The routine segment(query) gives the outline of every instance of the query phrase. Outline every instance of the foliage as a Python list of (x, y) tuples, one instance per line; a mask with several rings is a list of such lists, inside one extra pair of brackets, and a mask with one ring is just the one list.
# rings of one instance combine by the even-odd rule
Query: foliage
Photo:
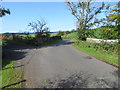
[(2, 46), (6, 46), (8, 44), (7, 40), (3, 39), (0, 41), (2, 41), (1, 44)]
[[(117, 52), (118, 50), (118, 45), (120, 44), (116, 43), (112, 44), (104, 42), (100, 43), (93, 43), (85, 42), (81, 45), (83, 45), (83, 47), (92, 48), (96, 50), (96, 51), (99, 50), (103, 53), (104, 52), (105, 52), (112, 55), (115, 54), (119, 53)], [(78, 43), (80, 43), (79, 40)], [(86, 43), (86, 44), (85, 45), (85, 43)]]
[(1, 44), (0, 45), (5, 46), (9, 43), (7, 42), (13, 39), (13, 37), (11, 33), (5, 33), (1, 35), (5, 38), (3, 39), (1, 39)]
[(37, 20), (37, 22), (33, 22), (29, 23), (28, 27), (29, 25), (33, 31), (34, 29), (35, 34), (35, 38), (31, 40), (34, 40), (34, 44), (36, 45), (40, 45), (44, 43), (44, 41), (46, 41), (50, 36), (49, 32), (49, 28), (46, 26), (47, 24), (45, 20), (41, 19), (42, 20)]
[(37, 20), (37, 22), (33, 22), (29, 23), (28, 27), (29, 25), (33, 31), (34, 29), (34, 31), (36, 34), (36, 38), (38, 38), (49, 37), (49, 28), (45, 26), (47, 25), (47, 24), (45, 20), (41, 19), (42, 20)]
[(87, 31), (91, 31), (89, 32), (93, 34), (89, 35), (88, 34), (88, 38), (92, 38), (105, 39), (119, 39), (119, 33), (118, 35), (119, 31), (118, 33), (118, 27), (116, 26), (102, 26), (102, 27), (91, 29)]
[(101, 35), (102, 37), (100, 38), (107, 39), (119, 39), (119, 30), (120, 24), (119, 26), (120, 22), (120, 14), (119, 16), (120, 10), (120, 5), (119, 7), (120, 3), (120, 2), (118, 2), (115, 7), (110, 9), (109, 14), (110, 15), (106, 15), (106, 19), (104, 19), (103, 24), (104, 22), (104, 26), (100, 28), (101, 30)]
[(75, 32), (77, 31), (73, 29), (72, 28), (71, 33)]
[(5, 38), (3, 39), (11, 40), (13, 37), (11, 33), (4, 33), (1, 35)]
[(104, 26), (99, 29), (101, 29), (101, 33), (102, 39), (118, 39), (119, 37), (118, 38), (118, 33), (117, 26)]
[(1, 8), (0, 9), (0, 17), (2, 17), (6, 15), (6, 14), (10, 14), (10, 10), (9, 9)]
[[(84, 40), (85, 40), (85, 39), (88, 35), (89, 34), (91, 33), (87, 32), (88, 29), (94, 25), (98, 23), (99, 23), (99, 21), (95, 16), (99, 14), (104, 9), (105, 5), (103, 2), (102, 5), (98, 7), (94, 7), (91, 2), (93, 0), (89, 0), (86, 2), (84, 2), (80, 0), (77, 1), (79, 2), (70, 2), (70, 0), (67, 0), (66, 2), (69, 9), (72, 13), (72, 15), (74, 15), (77, 20), (78, 35), (79, 39)], [(94, 22), (91, 21), (94, 19)], [(108, 6), (107, 7), (108, 9)]]
[[(14, 38), (15, 38), (14, 41), (27, 44), (30, 45), (37, 46), (41, 46), (47, 43), (50, 43), (57, 40), (60, 40), (60, 37), (56, 36), (55, 37), (56, 33), (54, 33), (54, 36), (46, 38), (44, 37), (40, 38), (36, 38), (35, 35), (36, 34), (29, 34), (29, 36), (24, 33), (25, 34), (16, 34)], [(39, 39), (39, 43), (38, 41)], [(49, 32), (49, 34), (50, 34), (50, 33)]]
[(109, 22), (115, 22), (115, 25), (118, 25), (120, 22), (120, 14), (119, 16), (120, 10), (120, 1), (116, 4), (115, 8), (111, 9), (110, 14), (109, 16), (105, 16), (107, 17)]

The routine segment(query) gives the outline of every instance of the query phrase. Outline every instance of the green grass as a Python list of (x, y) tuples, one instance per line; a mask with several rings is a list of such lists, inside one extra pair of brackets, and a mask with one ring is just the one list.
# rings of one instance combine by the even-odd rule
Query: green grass
[[(111, 55), (107, 53), (102, 51), (103, 50), (96, 50), (93, 48), (84, 47), (83, 45), (85, 45), (85, 43), (88, 44), (84, 41), (82, 41), (78, 44), (74, 43), (76, 44), (73, 44), (74, 47), (81, 51), (93, 56), (101, 60), (106, 62), (115, 66), (119, 66), (118, 61), (118, 55), (117, 54)], [(104, 53), (104, 54), (103, 55), (103, 53)]]
[(115, 66), (119, 66), (118, 59), (118, 53), (110, 54), (107, 52), (103, 50), (98, 49), (100, 50), (95, 50), (95, 48), (90, 48), (86, 46), (89, 44), (89, 43), (85, 41), (78, 41), (77, 36), (77, 32), (73, 32), (75, 33), (71, 33), (66, 36), (64, 34), (63, 39), (66, 40), (71, 40), (75, 43), (73, 43), (73, 47), (74, 47), (81, 51), (93, 56), (99, 59), (100, 60), (104, 61)]
[(2, 39), (0, 39), (0, 46), (2, 46)]
[(20, 83), (13, 85), (10, 84), (13, 84), (21, 81), (22, 72), (14, 69), (13, 66), (14, 68), (14, 61), (10, 61), (8, 64), (8, 62), (3, 60), (3, 64), (4, 68), (3, 66), (2, 71), (0, 71), (1, 74), (2, 72), (2, 88), (6, 86), (11, 85), (12, 86), (6, 87), (9, 88), (21, 88), (22, 84)]
[(67, 34), (62, 36), (62, 39), (65, 40), (75, 40), (77, 36), (77, 32), (72, 32), (74, 33)]
[(72, 32), (74, 33), (67, 34), (61, 37), (64, 39), (69, 39), (72, 40), (70, 39), (75, 40), (77, 39), (76, 35), (77, 37), (77, 32)]

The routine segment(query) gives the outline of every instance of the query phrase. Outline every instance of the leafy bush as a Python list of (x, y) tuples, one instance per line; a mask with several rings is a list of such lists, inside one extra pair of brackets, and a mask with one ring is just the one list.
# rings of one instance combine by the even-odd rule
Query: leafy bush
[[(88, 37), (92, 38), (105, 39), (119, 39), (119, 38), (118, 34), (119, 36), (118, 32), (119, 34), (117, 26), (103, 26), (103, 27), (92, 29), (91, 30), (92, 32), (90, 33), (92, 33), (90, 37), (90, 34)], [(90, 30), (89, 30), (89, 31), (90, 31)]]
[(101, 33), (102, 31), (101, 35), (103, 39), (118, 39), (118, 32), (117, 27), (113, 26), (108, 26), (110, 27), (101, 27)]
[(93, 37), (94, 35), (94, 33), (92, 29), (85, 29), (87, 30), (78, 29), (78, 39), (82, 40), (86, 40), (87, 37)]
[(40, 38), (47, 37), (51, 36), (49, 34), (49, 27), (46, 26), (47, 24), (45, 20), (41, 19), (42, 20), (36, 20), (38, 21), (29, 23), (28, 27), (29, 25), (33, 31), (34, 29), (35, 35), (35, 37), (39, 39)]
[(96, 43), (92, 43), (81, 41), (77, 41), (76, 44), (82, 47), (92, 48), (96, 50), (97, 51), (98, 50), (102, 52), (105, 52), (109, 54), (118, 54), (118, 48), (119, 44), (117, 42), (113, 44), (107, 43), (108, 42)]
[(11, 33), (5, 33), (1, 35), (5, 38), (3, 39), (11, 40), (13, 37)]
[(73, 29), (72, 28), (71, 33), (75, 32), (77, 31)]

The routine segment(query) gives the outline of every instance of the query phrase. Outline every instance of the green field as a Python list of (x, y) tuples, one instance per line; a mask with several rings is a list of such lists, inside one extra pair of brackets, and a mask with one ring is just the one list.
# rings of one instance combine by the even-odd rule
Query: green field
[[(104, 50), (104, 49), (101, 48), (96, 50), (97, 49), (93, 48), (94, 46), (95, 44), (84, 41), (79, 41), (77, 38), (77, 32), (73, 32), (75, 33), (71, 33), (66, 36), (64, 34), (63, 39), (66, 40), (71, 40), (75, 43), (72, 44), (73, 46), (74, 47), (81, 51), (93, 56), (101, 60), (113, 65), (118, 66), (119, 66), (118, 61), (118, 51), (116, 48), (116, 51), (112, 52), (113, 51), (109, 51), (109, 52)], [(93, 47), (88, 48), (90, 47), (87, 46), (91, 45), (92, 46), (93, 44)]]
[(58, 34), (56, 33), (50, 33), (50, 36), (56, 36)]

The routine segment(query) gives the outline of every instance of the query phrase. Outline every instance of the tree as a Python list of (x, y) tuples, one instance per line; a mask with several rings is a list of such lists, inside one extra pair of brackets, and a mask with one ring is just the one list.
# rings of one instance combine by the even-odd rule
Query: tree
[(57, 34), (58, 35), (62, 36), (66, 33), (65, 32), (60, 30)]
[(110, 9), (109, 15), (106, 15), (106, 19), (104, 23), (105, 24), (104, 27), (101, 28), (102, 34), (103, 37), (109, 39), (119, 39), (120, 37), (119, 38), (120, 32), (119, 34), (120, 22), (120, 14), (119, 16), (120, 10), (120, 2), (118, 2), (114, 8)]
[(28, 27), (29, 25), (33, 31), (34, 29), (34, 31), (36, 34), (36, 38), (41, 38), (50, 36), (49, 35), (49, 28), (46, 26), (47, 24), (45, 20), (41, 19), (42, 20), (37, 20), (37, 22), (33, 22), (29, 23)]
[[(78, 35), (79, 39), (84, 40), (88, 35), (89, 34), (91, 33), (87, 33), (87, 30), (94, 25), (98, 23), (99, 23), (99, 21), (95, 16), (99, 14), (100, 12), (101, 14), (101, 9), (102, 11), (105, 6), (104, 2), (103, 4), (102, 2), (101, 6), (98, 6), (96, 7), (91, 4), (94, 4), (90, 2), (93, 0), (87, 0), (87, 2), (84, 2), (80, 0), (77, 1), (79, 2), (70, 2), (70, 0), (67, 0), (66, 3), (69, 9), (72, 13), (72, 15), (74, 15), (77, 20), (77, 25)], [(105, 7), (108, 8), (109, 8), (109, 6)]]
[(70, 34), (72, 32), (68, 31), (65, 31), (66, 34)]
[(10, 14), (10, 10), (9, 9), (1, 8), (0, 9), (0, 17), (2, 17), (6, 15), (6, 14)]
[(77, 30), (73, 29), (72, 28), (71, 33), (76, 32), (76, 31)]
[(114, 25), (119, 25), (120, 23), (120, 14), (119, 16), (120, 10), (120, 1), (116, 4), (115, 8), (111, 9), (110, 14), (109, 16), (105, 16), (107, 17), (109, 22), (111, 23), (114, 22), (116, 24)]

